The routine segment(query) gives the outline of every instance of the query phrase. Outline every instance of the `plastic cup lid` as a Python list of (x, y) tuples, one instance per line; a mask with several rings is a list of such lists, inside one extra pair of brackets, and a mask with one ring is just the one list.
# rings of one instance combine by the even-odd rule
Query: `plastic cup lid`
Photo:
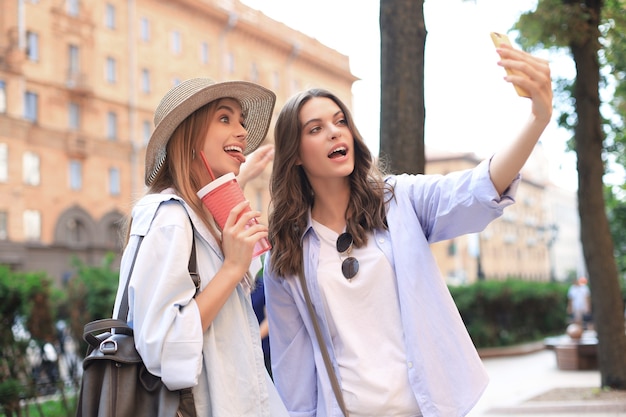
[(203, 198), (207, 194), (213, 190), (230, 181), (236, 179), (235, 175), (231, 172), (221, 176), (217, 178), (199, 190), (197, 194), (199, 198)]

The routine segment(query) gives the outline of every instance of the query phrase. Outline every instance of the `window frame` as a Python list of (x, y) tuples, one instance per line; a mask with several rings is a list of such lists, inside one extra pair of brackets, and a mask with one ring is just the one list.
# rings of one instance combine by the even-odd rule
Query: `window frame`
[(38, 106), (39, 98), (37, 93), (29, 90), (24, 92), (24, 119), (33, 123), (38, 122)]
[(68, 168), (69, 172), (69, 189), (73, 191), (81, 191), (83, 187), (83, 165), (81, 161), (74, 159), (70, 159)]

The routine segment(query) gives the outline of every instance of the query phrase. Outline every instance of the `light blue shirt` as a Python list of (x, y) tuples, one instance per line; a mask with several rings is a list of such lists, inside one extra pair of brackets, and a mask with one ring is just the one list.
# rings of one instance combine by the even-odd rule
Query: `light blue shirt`
[(193, 387), (195, 404), (198, 415), (218, 417), (247, 416), (264, 417), (287, 416), (265, 368), (258, 323), (252, 307), (248, 285), (241, 282), (230, 295), (207, 330), (203, 332), (199, 309), (194, 298), (195, 288), (187, 269), (194, 235), (190, 218), (195, 228), (197, 264), (203, 290), (223, 264), (223, 256), (219, 245), (205, 225), (187, 204), (169, 189), (160, 194), (150, 194), (141, 199), (133, 209), (130, 239), (123, 255), (120, 270), (120, 282), (114, 312), (116, 316), (125, 282), (140, 236), (144, 236), (136, 260), (129, 287), (129, 311), (128, 320), (134, 330), (136, 347), (149, 371), (160, 378), (170, 390)]
[[(446, 175), (411, 175), (391, 176), (386, 181), (394, 186), (394, 196), (387, 208), (388, 230), (374, 230), (374, 238), (396, 272), (399, 300), (388, 300), (400, 303), (401, 323), (405, 336), (406, 364), (410, 384), (423, 415), (427, 417), (456, 417), (466, 415), (477, 402), (487, 385), (488, 377), (429, 247), (432, 243), (483, 230), (493, 220), (501, 215), (505, 207), (511, 205), (519, 182), (519, 175), (502, 197), (498, 195), (489, 176), (489, 161), (484, 161), (475, 168)], [(342, 415), (333, 393), (298, 278), (276, 276), (267, 255), (264, 275), (274, 382), (291, 416), (296, 417), (338, 417)], [(336, 375), (340, 378), (322, 298), (316, 278), (320, 242), (310, 222), (302, 236), (304, 269), (311, 298)]]

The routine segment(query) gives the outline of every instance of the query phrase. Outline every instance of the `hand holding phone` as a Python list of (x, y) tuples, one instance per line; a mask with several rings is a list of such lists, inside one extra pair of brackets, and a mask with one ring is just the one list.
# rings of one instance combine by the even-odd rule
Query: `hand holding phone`
[[(494, 32), (490, 32), (491, 38), (496, 48), (500, 47), (503, 44), (513, 47), (507, 35), (502, 33)], [(513, 85), (518, 95), (522, 97), (526, 97), (530, 98), (530, 94), (522, 88), (516, 85)], [(517, 72), (513, 70), (506, 68), (507, 75), (522, 75)]]

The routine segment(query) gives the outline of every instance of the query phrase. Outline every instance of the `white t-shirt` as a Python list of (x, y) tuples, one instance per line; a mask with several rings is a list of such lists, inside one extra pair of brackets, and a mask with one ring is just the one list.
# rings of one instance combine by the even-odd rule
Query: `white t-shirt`
[(588, 313), (588, 304), (587, 300), (590, 295), (590, 291), (587, 285), (574, 285), (569, 288), (568, 292), (568, 296), (571, 301), (572, 310), (575, 312), (579, 312)]
[(340, 255), (336, 248), (337, 233), (314, 220), (313, 226), (321, 241), (318, 271), (318, 280), (325, 306), (340, 373), (343, 396), (351, 416), (401, 416), (405, 417), (422, 416), (408, 380), (407, 365), (395, 275), (390, 263), (375, 243), (373, 234), (369, 234), (367, 247), (353, 248), (349, 256), (355, 257), (359, 263), (359, 271), (352, 280), (345, 279), (341, 271), (341, 263), (349, 255)]

